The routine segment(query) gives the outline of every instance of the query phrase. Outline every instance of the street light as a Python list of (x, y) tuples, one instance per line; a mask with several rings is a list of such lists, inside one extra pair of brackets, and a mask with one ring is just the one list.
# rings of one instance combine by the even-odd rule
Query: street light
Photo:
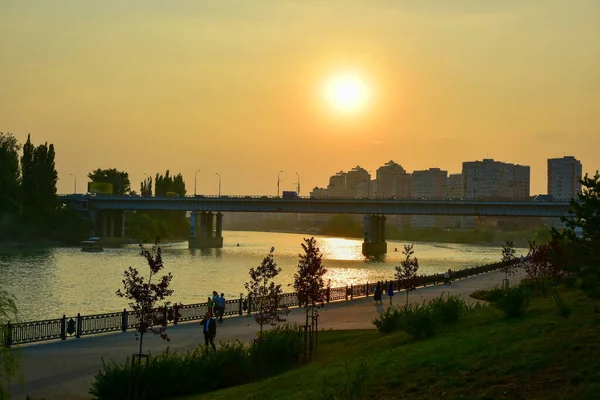
[(280, 174), (284, 171), (282, 170), (278, 172), (277, 187), (277, 197), (279, 197), (280, 191)]
[(300, 193), (300, 178), (298, 173), (296, 171), (297, 179), (297, 195), (301, 194)]
[(196, 197), (196, 181), (197, 173), (201, 171), (200, 170), (199, 168), (196, 172), (195, 170), (194, 181), (194, 197)]
[(74, 193), (72, 194), (76, 194), (76, 193), (77, 189), (76, 191), (77, 183), (76, 177), (75, 175), (71, 173), (70, 175), (74, 177)]
[(219, 180), (218, 191), (218, 195), (220, 198), (221, 194), (221, 177), (219, 173), (216, 173), (216, 176), (217, 174)]

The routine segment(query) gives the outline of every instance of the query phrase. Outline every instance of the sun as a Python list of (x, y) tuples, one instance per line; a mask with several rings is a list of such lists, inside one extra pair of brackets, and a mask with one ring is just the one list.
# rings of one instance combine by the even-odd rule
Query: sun
[(345, 113), (353, 113), (362, 110), (366, 105), (369, 99), (369, 93), (366, 83), (356, 74), (349, 73), (336, 75), (327, 81), (324, 88), (324, 93), (327, 103), (337, 111)]

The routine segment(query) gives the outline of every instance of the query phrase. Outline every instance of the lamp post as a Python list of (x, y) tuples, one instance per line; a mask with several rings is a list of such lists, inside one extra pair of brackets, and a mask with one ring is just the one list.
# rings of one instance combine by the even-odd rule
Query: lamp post
[(196, 197), (196, 190), (197, 186), (196, 185), (196, 181), (197, 173), (200, 172), (200, 169), (199, 169), (195, 171), (194, 180), (194, 197)]
[(76, 194), (77, 189), (76, 191), (77, 183), (76, 177), (75, 175), (71, 173), (70, 175), (73, 176), (74, 180), (74, 190), (73, 194)]
[(221, 194), (221, 177), (219, 173), (216, 173), (216, 174), (218, 177), (218, 195), (220, 198)]
[(296, 171), (297, 179), (297, 195), (301, 194), (300, 193), (300, 178), (298, 173)]
[(277, 197), (279, 197), (280, 193), (280, 174), (284, 171), (282, 170), (278, 172), (277, 187)]

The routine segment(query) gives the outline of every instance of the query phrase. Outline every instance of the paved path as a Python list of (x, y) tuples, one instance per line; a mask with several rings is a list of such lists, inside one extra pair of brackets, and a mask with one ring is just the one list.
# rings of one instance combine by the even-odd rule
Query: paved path
[[(101, 368), (101, 357), (120, 362), (136, 351), (138, 345), (132, 332), (125, 332), (91, 336), (82, 338), (21, 346), (22, 362), (22, 369), (24, 380), (23, 386), (13, 386), (12, 391), (13, 399), (24, 399), (28, 393), (34, 400), (43, 399), (79, 400), (92, 398), (87, 393), (95, 373)], [(330, 303), (320, 311), (319, 329), (374, 329), (372, 321), (378, 311), (383, 311), (384, 306), (372, 304), (374, 300), (370, 297), (351, 301)], [(420, 302), (439, 296), (442, 292), (461, 295), (469, 301), (475, 301), (467, 296), (475, 290), (490, 288), (501, 283), (503, 276), (499, 271), (486, 274), (458, 281), (449, 286), (440, 285), (421, 288), (410, 293), (409, 299), (413, 302)], [(167, 331), (171, 339), (170, 344), (148, 334), (144, 339), (144, 349), (156, 354), (170, 346), (172, 350), (183, 351), (193, 348), (203, 339), (199, 322), (191, 322), (169, 327)], [(227, 319), (217, 327), (217, 340), (223, 341), (237, 339), (247, 341), (254, 338), (258, 327), (251, 317), (242, 316)], [(288, 318), (289, 321), (301, 323), (304, 319), (303, 309), (293, 309)], [(397, 293), (393, 300), (396, 304), (405, 302), (404, 293)], [(524, 275), (520, 273), (510, 281), (517, 282)], [(384, 305), (387, 306), (389, 297), (384, 296)]]

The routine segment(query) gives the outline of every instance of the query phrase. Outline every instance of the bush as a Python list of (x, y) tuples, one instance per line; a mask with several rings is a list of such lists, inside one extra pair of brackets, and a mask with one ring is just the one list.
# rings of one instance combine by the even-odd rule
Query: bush
[(299, 355), (303, 347), (303, 340), (298, 328), (295, 324), (282, 324), (258, 334), (258, 337), (251, 343), (250, 352), (252, 362), (255, 367), (255, 371), (262, 376), (272, 375), (286, 370), (298, 364), (299, 362)]
[(373, 320), (373, 323), (381, 333), (389, 333), (395, 331), (398, 327), (400, 323), (400, 315), (399, 311), (397, 307), (388, 307), (383, 313), (379, 313), (378, 317)]
[(504, 293), (504, 289), (497, 287), (490, 290), (477, 290), (470, 294), (470, 297), (476, 299), (485, 301), (492, 302), (501, 298)]
[(415, 339), (420, 339), (434, 336), (436, 328), (436, 319), (432, 307), (428, 304), (421, 304), (423, 305), (413, 304), (405, 305), (399, 308), (400, 320), (400, 328)]
[(561, 283), (565, 285), (567, 288), (572, 289), (576, 287), (578, 282), (578, 277), (575, 275), (564, 275), (561, 280)]
[(458, 321), (461, 316), (467, 308), (465, 302), (458, 296), (448, 294), (445, 300), (442, 293), (440, 297), (433, 299), (429, 304), (436, 319), (441, 323), (448, 324)]
[(564, 300), (560, 295), (557, 290), (554, 290), (553, 295), (557, 308), (558, 314), (563, 317), (567, 318), (571, 315), (573, 310), (572, 309)]
[[(243, 384), (286, 370), (298, 364), (302, 341), (295, 325), (286, 324), (263, 332), (248, 348), (240, 341), (221, 343), (217, 351), (207, 350), (204, 346), (182, 353), (167, 351), (156, 356), (149, 356), (148, 366), (142, 361), (139, 390), (148, 400), (203, 393)], [(116, 400), (127, 399), (132, 371), (131, 361), (129, 357), (124, 364), (108, 363), (103, 360), (102, 369), (97, 373), (89, 391), (95, 398)]]
[(521, 316), (527, 305), (531, 296), (530, 288), (519, 285), (503, 291), (503, 295), (491, 301), (492, 305), (502, 311), (508, 319)]

